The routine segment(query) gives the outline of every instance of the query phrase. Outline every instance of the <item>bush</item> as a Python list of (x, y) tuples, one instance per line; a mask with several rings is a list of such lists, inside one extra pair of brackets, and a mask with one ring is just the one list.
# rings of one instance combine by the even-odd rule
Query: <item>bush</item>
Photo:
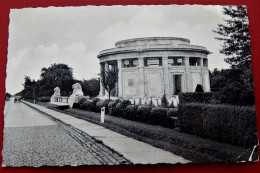
[(37, 99), (36, 100), (40, 102), (50, 102), (50, 98), (52, 97), (47, 96), (43, 96), (41, 97), (37, 97)]
[(96, 112), (97, 110), (96, 111), (96, 106), (93, 101), (86, 101), (82, 103), (80, 108), (87, 111), (91, 111)]
[(211, 103), (212, 95), (212, 93), (210, 92), (201, 93), (201, 92), (190, 93), (186, 92), (187, 93), (179, 93), (179, 96), (180, 104), (191, 103)]
[(201, 84), (197, 84), (195, 91), (195, 92), (199, 92), (203, 93), (204, 92), (203, 88)]
[(178, 109), (176, 108), (169, 108), (168, 113), (167, 111), (167, 116), (172, 117), (177, 117), (178, 115)]
[(125, 108), (129, 105), (131, 105), (131, 102), (128, 100), (124, 100), (121, 102), (117, 103), (116, 107), (119, 108)]
[(93, 104), (96, 105), (96, 103), (100, 101), (100, 99), (98, 98), (94, 98), (93, 100)]
[(138, 106), (134, 105), (129, 105), (123, 110), (122, 115), (123, 118), (135, 121), (138, 120), (138, 116), (137, 112)]
[(100, 112), (102, 107), (105, 107), (105, 111), (106, 115), (109, 111), (109, 110), (108, 106), (109, 102), (113, 101), (111, 99), (107, 99), (105, 100), (101, 100), (96, 103), (96, 107), (98, 112)]
[(168, 116), (168, 112), (167, 108), (153, 108), (151, 111), (151, 112), (148, 123), (151, 124), (156, 125), (160, 125), (164, 127), (174, 128), (175, 126), (174, 118), (173, 120), (172, 118)]
[(149, 106), (145, 106), (139, 105), (137, 111), (138, 117), (137, 121), (145, 123), (148, 123), (149, 117), (151, 112), (151, 108)]
[(225, 104), (240, 105), (240, 106), (245, 105), (254, 105), (255, 103), (254, 95), (254, 91), (238, 82), (234, 82), (230, 84), (229, 84), (221, 89), (219, 93), (220, 94), (219, 97), (220, 102)]
[(153, 108), (151, 111), (151, 112), (148, 123), (153, 125), (157, 125), (160, 124), (161, 120), (165, 117), (167, 116), (167, 108)]
[(112, 107), (110, 112), (109, 113), (110, 116), (118, 117), (122, 117), (122, 114), (124, 110), (124, 108), (118, 107)]
[(161, 107), (166, 108), (168, 108), (169, 104), (165, 94), (164, 94), (162, 98), (161, 99)]
[(255, 108), (251, 107), (243, 107), (224, 105), (217, 105), (201, 104), (192, 103), (186, 104), (179, 105), (178, 117), (180, 122), (180, 127), (181, 131), (203, 137), (212, 139), (217, 141), (222, 142), (233, 144), (245, 147), (251, 147), (257, 144), (257, 138), (256, 131), (257, 133), (256, 120), (256, 113)]

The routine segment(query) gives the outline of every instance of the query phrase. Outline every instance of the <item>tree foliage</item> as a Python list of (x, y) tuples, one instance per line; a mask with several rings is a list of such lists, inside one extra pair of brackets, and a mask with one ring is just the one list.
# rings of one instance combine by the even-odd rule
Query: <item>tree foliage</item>
[(247, 10), (245, 6), (228, 6), (223, 8), (223, 13), (228, 16), (229, 16), (229, 19), (225, 20), (225, 24), (219, 24), (217, 30), (213, 32), (219, 33), (218, 34), (223, 37), (216, 37), (216, 39), (223, 41), (222, 48), (219, 52), (228, 56), (229, 57), (224, 60), (231, 65), (231, 67), (236, 69), (239, 68), (250, 68), (251, 70), (251, 56), (250, 39), (248, 23)]
[(83, 79), (82, 81), (76, 81), (81, 84), (83, 93), (86, 95), (91, 96), (89, 97), (94, 97), (98, 95), (99, 94), (100, 86), (100, 79), (98, 78), (92, 78), (88, 80)]
[(45, 67), (41, 69), (41, 72), (40, 79), (36, 81), (31, 79), (29, 76), (25, 76), (24, 85), (23, 83), (24, 89), (20, 92), (15, 95), (21, 95), (23, 98), (28, 99), (35, 99), (38, 97), (49, 97), (54, 94), (54, 89), (55, 87), (59, 87), (61, 91), (61, 95), (63, 96), (67, 96), (71, 95), (72, 91), (73, 91), (72, 86), (74, 83), (80, 83), (84, 94), (87, 95), (94, 97), (94, 96), (98, 95), (100, 86), (99, 79), (91, 78), (93, 79), (80, 81), (81, 80), (75, 80), (73, 76), (73, 69), (68, 66), (69, 65), (63, 64), (52, 64), (50, 67), (46, 68)]
[(223, 42), (222, 47), (219, 53), (226, 55), (225, 61), (231, 65), (231, 69), (223, 70), (219, 71), (215, 69), (211, 75), (211, 86), (212, 90), (217, 89), (221, 98), (221, 102), (232, 104), (245, 105), (254, 105), (254, 96), (253, 89), (254, 89), (252, 72), (251, 57), (250, 37), (249, 32), (249, 25), (248, 21), (247, 10), (245, 6), (227, 6), (223, 8), (223, 12), (228, 18), (224, 20), (226, 24), (219, 24), (217, 30), (213, 31), (221, 36), (215, 38)]
[(108, 93), (109, 94), (109, 98), (110, 100), (111, 91), (115, 88), (116, 84), (118, 81), (118, 70), (116, 69), (108, 69), (107, 71), (105, 70), (101, 70), (101, 75), (100, 73), (101, 78), (101, 82), (103, 86)]
[(221, 69), (223, 70), (214, 69), (214, 71), (210, 73), (210, 79), (211, 89), (214, 94), (214, 98), (220, 102), (218, 103), (222, 103), (236, 105), (254, 105), (255, 103), (254, 94), (253, 89), (251, 89), (246, 85), (244, 83), (242, 78), (240, 77), (243, 72), (242, 70), (238, 69)]
[(53, 94), (53, 90), (55, 87), (59, 87), (61, 91), (61, 95), (68, 95), (70, 94), (72, 89), (71, 86), (72, 86), (74, 82), (73, 73), (73, 69), (69, 67), (65, 64), (52, 64), (50, 67), (46, 68), (42, 68), (39, 83), (39, 91), (40, 91), (39, 95), (42, 96), (50, 96)]
[(232, 69), (239, 69), (243, 71), (240, 77), (245, 85), (246, 85), (251, 89), (253, 89), (253, 84), (251, 56), (250, 38), (249, 29), (249, 25), (248, 21), (247, 10), (245, 6), (228, 6), (223, 8), (223, 13), (230, 18), (225, 20), (225, 24), (219, 24), (217, 30), (213, 32), (217, 33), (222, 37), (216, 37), (216, 39), (223, 41), (222, 48), (219, 52), (229, 57), (224, 60), (230, 64)]

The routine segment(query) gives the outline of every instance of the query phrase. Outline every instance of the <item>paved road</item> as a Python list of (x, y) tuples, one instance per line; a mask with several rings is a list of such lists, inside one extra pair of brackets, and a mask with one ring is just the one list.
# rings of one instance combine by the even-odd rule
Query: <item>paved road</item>
[(3, 166), (33, 166), (37, 167), (46, 165), (51, 166), (57, 166), (70, 165), (74, 166), (79, 165), (89, 165), (112, 164), (128, 163), (129, 162), (117, 153), (87, 136), (83, 136), (74, 130), (50, 119), (46, 116), (22, 103), (6, 102), (5, 109), (5, 117), (4, 140), (2, 155), (3, 157)]

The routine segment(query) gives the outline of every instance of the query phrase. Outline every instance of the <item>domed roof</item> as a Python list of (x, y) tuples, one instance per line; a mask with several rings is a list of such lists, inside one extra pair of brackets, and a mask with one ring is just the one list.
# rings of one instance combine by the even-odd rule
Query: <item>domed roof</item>
[(195, 45), (191, 45), (189, 39), (174, 37), (147, 37), (143, 38), (138, 38), (130, 39), (119, 41), (115, 43), (115, 48), (108, 49), (104, 50), (101, 51), (97, 57), (100, 58), (104, 56), (110, 55), (121, 54), (131, 53), (138, 52), (161, 51), (189, 51), (202, 52), (206, 54), (207, 54), (211, 53), (204, 47)]
[(153, 45), (171, 45), (186, 44), (190, 44), (190, 40), (189, 39), (173, 37), (146, 37), (144, 38), (138, 38), (130, 39), (119, 41), (115, 43), (115, 47), (119, 48), (130, 47), (134, 47), (138, 46), (138, 47), (142, 46)]

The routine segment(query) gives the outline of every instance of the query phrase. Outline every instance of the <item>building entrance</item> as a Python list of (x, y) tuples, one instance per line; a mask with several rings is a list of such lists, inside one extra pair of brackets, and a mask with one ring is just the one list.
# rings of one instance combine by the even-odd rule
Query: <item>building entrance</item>
[(182, 87), (181, 82), (182, 84), (181, 78), (182, 80), (182, 75), (173, 75), (173, 91), (174, 95), (178, 95), (178, 93), (182, 91), (181, 89)]

